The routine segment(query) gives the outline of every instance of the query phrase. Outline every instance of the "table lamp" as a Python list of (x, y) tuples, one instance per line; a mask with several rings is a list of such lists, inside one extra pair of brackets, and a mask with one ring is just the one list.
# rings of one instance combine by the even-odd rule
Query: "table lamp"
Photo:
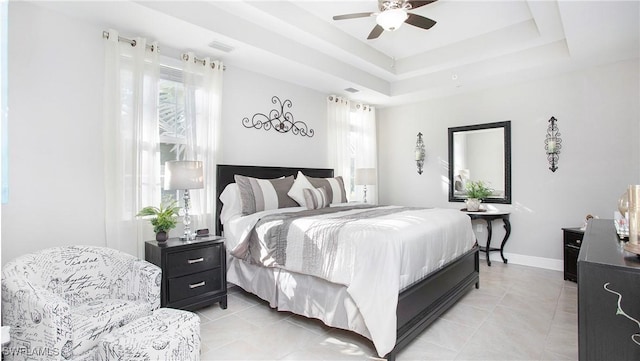
[(355, 185), (364, 185), (364, 193), (363, 202), (367, 203), (366, 195), (367, 191), (367, 185), (376, 185), (376, 172), (375, 168), (357, 168), (355, 171)]
[(184, 190), (183, 201), (184, 199), (184, 215), (183, 219), (184, 227), (184, 236), (185, 240), (191, 240), (194, 238), (190, 228), (191, 218), (189, 214), (190, 200), (189, 189), (200, 189), (204, 188), (203, 175), (203, 166), (201, 161), (185, 161), (169, 161), (165, 162), (165, 178), (164, 189), (169, 190)]

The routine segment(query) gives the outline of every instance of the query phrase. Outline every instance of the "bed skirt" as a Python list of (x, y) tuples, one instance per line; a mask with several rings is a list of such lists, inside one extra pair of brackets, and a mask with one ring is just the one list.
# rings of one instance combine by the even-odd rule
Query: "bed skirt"
[(353, 331), (371, 340), (371, 336), (355, 303), (347, 291), (346, 286), (335, 284), (317, 277), (295, 273), (275, 268), (269, 268), (253, 265), (232, 256), (228, 256), (227, 263), (227, 281), (232, 283), (268, 302), (271, 307), (281, 311), (287, 311), (310, 318), (315, 318), (332, 327)]

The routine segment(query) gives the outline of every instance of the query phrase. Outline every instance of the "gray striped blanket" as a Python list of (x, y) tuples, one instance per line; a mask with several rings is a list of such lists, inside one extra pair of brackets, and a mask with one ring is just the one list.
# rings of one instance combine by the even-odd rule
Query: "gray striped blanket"
[(383, 207), (367, 205), (350, 206), (266, 215), (258, 221), (250, 235), (248, 251), (244, 258), (254, 263), (269, 267), (277, 267), (323, 278), (329, 280), (333, 280), (331, 276), (336, 270), (336, 262), (341, 259), (339, 252), (341, 247), (347, 247), (341, 251), (348, 256), (356, 250), (348, 249), (350, 245), (339, 237), (340, 232), (346, 227), (360, 220), (376, 218), (419, 208), (409, 207)]

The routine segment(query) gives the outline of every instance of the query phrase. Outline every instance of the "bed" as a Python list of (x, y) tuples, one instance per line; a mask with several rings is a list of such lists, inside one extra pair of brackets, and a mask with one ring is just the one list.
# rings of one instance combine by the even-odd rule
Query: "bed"
[[(268, 301), (271, 307), (322, 320), (327, 325), (354, 331), (372, 340), (379, 354), (393, 361), (398, 352), (415, 338), (473, 287), (479, 288), (479, 265), (478, 248), (476, 242), (433, 271), (403, 286), (399, 285), (397, 294), (391, 295), (374, 291), (368, 296), (374, 305), (383, 304), (389, 299), (396, 303), (392, 326), (386, 326), (382, 333), (392, 333), (391, 338), (378, 331), (381, 325), (373, 326), (369, 310), (365, 307), (360, 308), (362, 298), (343, 283), (293, 270), (274, 267), (263, 267), (229, 255), (227, 280)], [(221, 196), (227, 185), (234, 183), (236, 175), (264, 179), (294, 176), (300, 172), (309, 177), (332, 178), (334, 174), (332, 169), (311, 168), (217, 165), (217, 201), (216, 234), (223, 235), (223, 227), (220, 220), (222, 207)], [(360, 212), (360, 208), (347, 211)], [(230, 226), (224, 236), (231, 232)], [(389, 347), (389, 338), (394, 342)], [(233, 238), (238, 237), (234, 230)], [(236, 240), (229, 240), (233, 245)]]

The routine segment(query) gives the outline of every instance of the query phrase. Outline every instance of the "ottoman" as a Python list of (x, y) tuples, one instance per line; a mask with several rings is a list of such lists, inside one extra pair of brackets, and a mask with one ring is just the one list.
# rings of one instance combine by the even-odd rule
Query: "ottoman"
[(200, 319), (195, 313), (167, 308), (162, 308), (155, 311), (149, 316), (139, 318), (104, 336), (99, 341), (96, 353), (96, 359), (102, 361), (125, 360), (129, 361), (144, 360), (181, 361), (185, 360), (200, 361)]

